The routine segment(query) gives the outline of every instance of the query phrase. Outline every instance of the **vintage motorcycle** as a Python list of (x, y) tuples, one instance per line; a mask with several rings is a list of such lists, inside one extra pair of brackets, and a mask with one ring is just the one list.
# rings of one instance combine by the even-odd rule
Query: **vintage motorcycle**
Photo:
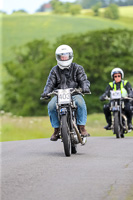
[(124, 138), (124, 134), (129, 133), (127, 132), (131, 132), (132, 131), (128, 129), (128, 125), (127, 118), (124, 112), (125, 103), (124, 100), (132, 100), (132, 98), (127, 97), (127, 94), (126, 94), (122, 96), (121, 92), (120, 90), (112, 91), (114, 90), (110, 91), (110, 97), (111, 98), (107, 97), (105, 99), (110, 101), (110, 108), (112, 116), (112, 124), (111, 128), (113, 131), (113, 132), (116, 136), (116, 138)]
[[(66, 156), (71, 156), (71, 154), (76, 154), (77, 152), (77, 144), (81, 143), (81, 145), (85, 145), (85, 144), (87, 141), (87, 137), (80, 136), (82, 135), (81, 134), (78, 128), (76, 120), (76, 112), (77, 108), (74, 101), (73, 102), (72, 96), (76, 94), (80, 94), (83, 95), (82, 92), (81, 88), (79, 89), (75, 89), (70, 88), (66, 89), (59, 89), (52, 92), (48, 94), (49, 98), (51, 95), (55, 95), (57, 96), (57, 100), (56, 107), (58, 113), (58, 117), (60, 122), (60, 128), (59, 139), (61, 139), (63, 143), (64, 147), (64, 151)], [(45, 99), (41, 97), (40, 99), (43, 100)]]

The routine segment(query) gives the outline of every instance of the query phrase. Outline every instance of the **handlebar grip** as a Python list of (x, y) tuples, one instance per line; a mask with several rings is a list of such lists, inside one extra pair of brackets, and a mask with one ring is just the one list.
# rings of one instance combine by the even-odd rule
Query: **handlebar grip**
[(50, 99), (51, 96), (46, 96), (48, 97), (40, 97), (40, 100), (46, 100)]
[(44, 98), (42, 97), (40, 97), (40, 100), (44, 100)]

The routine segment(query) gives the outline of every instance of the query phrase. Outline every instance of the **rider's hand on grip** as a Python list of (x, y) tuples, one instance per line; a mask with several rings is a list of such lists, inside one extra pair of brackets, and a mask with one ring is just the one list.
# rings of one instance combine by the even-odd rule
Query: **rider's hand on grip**
[(45, 99), (49, 99), (50, 97), (51, 96), (47, 96), (49, 95), (45, 92), (44, 91), (41, 95), (41, 97)]
[(130, 93), (128, 95), (129, 98), (133, 98), (133, 91), (130, 91)]
[(103, 101), (107, 100), (106, 99), (106, 94), (102, 94), (104, 95), (100, 96), (100, 100)]
[(82, 93), (91, 93), (90, 88), (88, 87), (84, 88), (82, 88)]

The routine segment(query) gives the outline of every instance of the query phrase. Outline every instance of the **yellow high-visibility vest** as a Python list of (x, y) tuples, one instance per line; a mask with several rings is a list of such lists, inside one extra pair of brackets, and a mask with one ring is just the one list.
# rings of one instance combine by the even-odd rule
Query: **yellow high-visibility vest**
[[(121, 83), (120, 87), (121, 93), (123, 93), (123, 89), (125, 85), (126, 85), (128, 81), (126, 80), (122, 80)], [(114, 82), (110, 82), (109, 84), (114, 91), (118, 90), (116, 88), (116, 83)]]

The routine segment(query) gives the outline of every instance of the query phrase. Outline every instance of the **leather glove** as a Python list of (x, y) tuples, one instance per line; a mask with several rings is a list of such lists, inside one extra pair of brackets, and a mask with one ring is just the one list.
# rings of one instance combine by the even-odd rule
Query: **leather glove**
[(105, 101), (106, 94), (104, 94), (100, 96), (100, 99), (101, 101)]
[(47, 95), (49, 93), (43, 92), (41, 95), (42, 98), (49, 99), (51, 97)]
[(128, 97), (133, 98), (133, 91), (131, 91), (128, 95)]
[(90, 93), (90, 88), (88, 87), (84, 88), (82, 88), (82, 93)]

